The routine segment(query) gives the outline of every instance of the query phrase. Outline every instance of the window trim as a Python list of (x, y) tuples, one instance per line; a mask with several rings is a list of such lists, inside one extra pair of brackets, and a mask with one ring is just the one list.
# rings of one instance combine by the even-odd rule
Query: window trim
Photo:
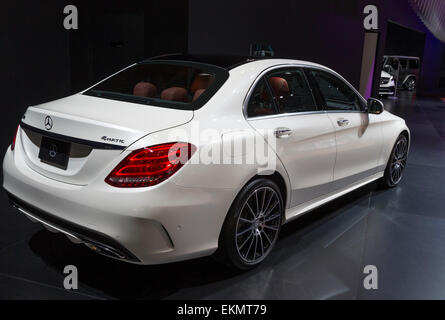
[[(273, 107), (275, 111), (275, 114), (273, 115), (279, 114), (279, 109), (275, 99), (273, 91), (270, 85), (270, 83), (266, 77), (268, 75), (264, 75), (259, 81), (259, 82), (263, 80), (266, 86), (270, 97), (272, 101)], [(256, 85), (254, 89), (255, 91), (256, 87)], [(250, 102), (250, 99), (249, 100)]]
[(314, 96), (314, 100), (316, 101), (317, 105), (320, 110), (325, 111), (327, 110), (326, 107), (324, 98), (315, 79), (312, 74), (311, 75), (308, 68), (304, 68), (304, 72), (308, 80), (308, 82), (310, 86)]
[[(244, 99), (243, 104), (243, 112), (244, 118), (248, 121), (260, 120), (265, 119), (292, 116), (312, 114), (340, 113), (368, 113), (364, 110), (326, 110), (324, 106), (320, 106), (318, 101), (315, 98), (316, 107), (321, 110), (316, 111), (285, 113), (270, 115), (254, 117), (248, 117), (247, 112), (248, 103), (252, 94), (255, 89), (257, 84), (263, 76), (272, 71), (283, 68), (288, 67), (298, 67), (302, 68), (305, 73), (307, 69), (311, 69), (323, 71), (327, 72), (335, 76), (341, 80), (350, 87), (359, 98), (360, 98), (364, 105), (366, 105), (366, 101), (358, 91), (345, 79), (340, 75), (323, 66), (316, 66), (304, 64), (300, 64), (296, 63), (294, 64), (286, 63), (284, 64), (278, 64), (267, 68), (262, 71), (256, 78), (252, 83)], [(313, 91), (311, 83), (309, 81), (309, 85)]]

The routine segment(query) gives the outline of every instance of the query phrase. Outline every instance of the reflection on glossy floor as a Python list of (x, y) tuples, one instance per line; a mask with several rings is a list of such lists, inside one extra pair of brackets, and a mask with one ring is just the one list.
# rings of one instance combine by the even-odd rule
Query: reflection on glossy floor
[[(375, 184), (368, 185), (285, 226), (281, 237), (271, 257), (260, 267), (244, 274), (228, 271), (209, 258), (167, 265), (143, 267), (121, 263), (94, 254), (85, 247), (72, 244), (61, 235), (49, 233), (9, 208), (4, 193), (0, 201), (0, 298), (44, 298), (77, 299), (94, 298), (233, 299), (377, 299), (422, 298), (445, 299), (445, 212), (443, 202), (445, 198), (445, 103), (438, 99), (421, 99), (405, 93), (397, 100), (385, 100), (387, 109), (405, 118), (412, 132), (411, 152), (404, 181), (397, 189), (379, 190)], [(70, 264), (77, 266), (79, 273), (79, 291), (68, 291), (63, 288), (63, 267)], [(363, 287), (364, 265), (375, 265), (379, 272), (379, 289), (367, 291)]]

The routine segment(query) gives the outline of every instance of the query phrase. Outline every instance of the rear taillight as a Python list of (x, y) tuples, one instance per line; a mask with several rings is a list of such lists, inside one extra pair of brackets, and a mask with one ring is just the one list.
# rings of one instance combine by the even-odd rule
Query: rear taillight
[(16, 139), (18, 131), (20, 126), (18, 126), (15, 133), (11, 146), (11, 147), (12, 152), (15, 148)]
[(187, 143), (177, 142), (164, 144), (148, 147), (134, 151), (123, 160), (119, 164), (106, 178), (105, 182), (115, 187), (128, 188), (146, 187), (155, 185), (167, 179), (179, 170), (192, 156), (196, 149), (194, 145)]

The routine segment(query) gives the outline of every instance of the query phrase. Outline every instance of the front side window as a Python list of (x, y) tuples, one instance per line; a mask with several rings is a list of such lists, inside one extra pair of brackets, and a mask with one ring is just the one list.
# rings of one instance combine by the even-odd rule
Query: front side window
[(407, 69), (408, 65), (408, 61), (405, 59), (400, 59), (400, 63), (401, 69)]
[(267, 77), (269, 85), (279, 113), (285, 113), (308, 112), (317, 110), (312, 94), (303, 72), (301, 69), (289, 69), (287, 70), (272, 71)]
[(262, 116), (266, 116), (276, 114), (275, 106), (268, 85), (263, 77), (257, 84), (255, 88), (250, 97), (249, 102), (247, 108), (247, 115), (249, 118)]
[(317, 85), (324, 100), (326, 109), (328, 110), (361, 111), (363, 107), (363, 103), (357, 94), (342, 80), (328, 72), (317, 70), (311, 70), (309, 71)]
[(399, 58), (395, 58), (393, 57), (388, 60), (389, 61), (389, 65), (391, 65), (391, 67), (395, 70), (397, 70), (399, 67), (400, 63), (398, 59)]
[(187, 110), (195, 110), (201, 107), (219, 89), (229, 76), (227, 70), (211, 65), (196, 63), (177, 61), (149, 61), (134, 65), (103, 81), (87, 91), (83, 94), (104, 98), (163, 107)]

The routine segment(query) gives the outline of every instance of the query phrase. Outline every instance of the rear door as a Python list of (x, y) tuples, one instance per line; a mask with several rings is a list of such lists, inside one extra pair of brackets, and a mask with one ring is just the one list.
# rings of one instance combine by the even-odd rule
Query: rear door
[(339, 190), (368, 177), (382, 170), (377, 166), (382, 144), (382, 134), (379, 115), (369, 114), (364, 111), (366, 103), (364, 99), (347, 83), (336, 75), (330, 72), (317, 69), (308, 69), (307, 73), (313, 82), (317, 85), (318, 93), (321, 97), (327, 114), (335, 128), (336, 134), (337, 155), (334, 173), (334, 186), (335, 190)]
[(336, 155), (335, 136), (335, 130), (327, 114), (318, 108), (314, 100), (312, 93), (302, 69), (293, 67), (274, 69), (258, 81), (249, 99), (246, 112), (249, 124), (258, 130), (274, 130), (276, 138), (274, 149), (276, 153), (284, 165), (290, 179), (292, 190), (291, 207), (295, 206), (324, 195), (332, 191), (333, 172)]

